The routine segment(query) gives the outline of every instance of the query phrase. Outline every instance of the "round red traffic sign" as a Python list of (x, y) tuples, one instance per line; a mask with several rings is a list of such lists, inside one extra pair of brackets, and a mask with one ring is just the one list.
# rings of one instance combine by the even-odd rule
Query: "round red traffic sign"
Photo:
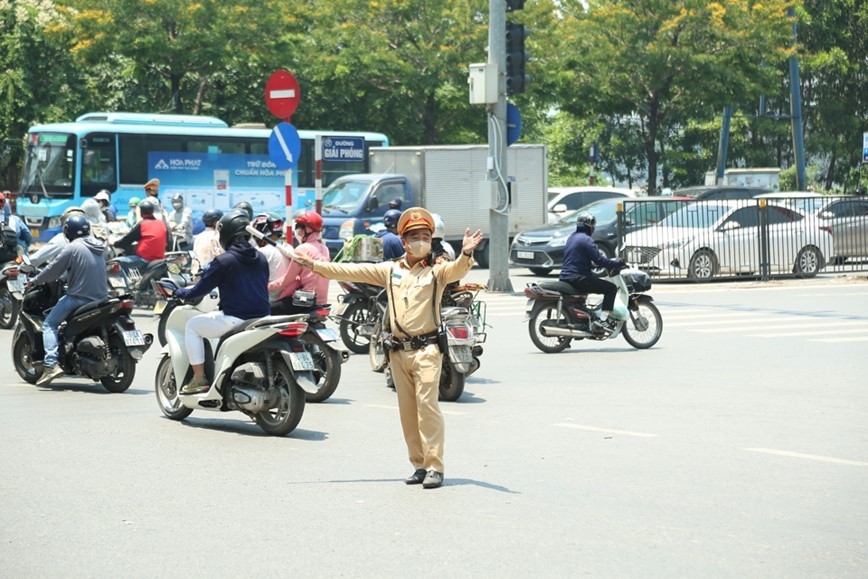
[(277, 117), (283, 120), (288, 120), (297, 108), (300, 100), (300, 91), (297, 79), (289, 71), (281, 69), (273, 73), (269, 78), (266, 84), (265, 91), (265, 101), (269, 111)]

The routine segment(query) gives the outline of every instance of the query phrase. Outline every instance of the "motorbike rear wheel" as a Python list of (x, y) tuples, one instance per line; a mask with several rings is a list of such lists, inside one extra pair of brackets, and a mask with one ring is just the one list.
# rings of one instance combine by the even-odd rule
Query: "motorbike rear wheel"
[(129, 353), (121, 338), (116, 335), (109, 337), (109, 347), (112, 357), (118, 358), (118, 367), (113, 375), (104, 377), (99, 380), (106, 390), (111, 393), (121, 393), (127, 390), (134, 380), (136, 368), (136, 362)]
[(373, 333), (369, 345), (369, 354), (371, 366), (373, 371), (379, 373), (383, 373), (388, 364), (388, 359), (380, 336), (382, 332), (382, 320), (378, 320), (375, 324)]
[(13, 298), (12, 294), (9, 290), (5, 282), (0, 285), (0, 328), (5, 329), (12, 329), (17, 321), (21, 306), (21, 302)]
[(625, 340), (632, 346), (638, 349), (646, 349), (655, 345), (662, 335), (663, 327), (662, 317), (656, 305), (648, 298), (640, 298), (637, 310), (629, 310), (629, 317), (624, 323), (622, 331)]
[(159, 407), (165, 416), (173, 420), (179, 421), (184, 419), (192, 413), (192, 409), (185, 406), (181, 403), (178, 393), (171, 359), (168, 355), (164, 355), (160, 361), (155, 376), (155, 393)]
[(571, 338), (564, 336), (545, 336), (542, 334), (541, 327), (544, 322), (552, 322), (558, 318), (558, 311), (557, 302), (547, 302), (535, 307), (530, 316), (528, 329), (531, 340), (536, 347), (543, 352), (548, 353), (557, 353), (562, 351), (570, 346)]
[(457, 401), (463, 393), (465, 385), (465, 375), (457, 371), (445, 355), (442, 358), (442, 365), (439, 386), (439, 399), (445, 401)]
[(42, 368), (37, 369), (32, 360), (34, 345), (30, 335), (19, 327), (15, 334), (12, 347), (13, 357), (13, 363), (16, 371), (23, 380), (30, 384), (35, 384), (42, 374)]
[(316, 385), (323, 384), (315, 394), (305, 393), (306, 402), (323, 402), (333, 395), (340, 381), (342, 360), (340, 353), (326, 344), (312, 327), (300, 337), (307, 344), (316, 368), (313, 373)]
[(372, 313), (366, 300), (357, 300), (348, 307), (340, 322), (339, 330), (342, 341), (351, 352), (359, 354), (363, 354), (368, 351), (370, 341), (368, 337), (360, 334), (358, 330), (361, 325), (369, 323)]
[(275, 362), (275, 386), (280, 394), (280, 399), (276, 408), (257, 413), (254, 418), (258, 426), (269, 435), (284, 436), (295, 429), (303, 416), (305, 404), (304, 390), (295, 382), (289, 369), (283, 362)]

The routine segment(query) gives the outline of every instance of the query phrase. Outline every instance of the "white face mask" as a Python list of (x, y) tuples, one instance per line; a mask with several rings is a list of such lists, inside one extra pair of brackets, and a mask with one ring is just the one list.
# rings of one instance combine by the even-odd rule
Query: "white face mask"
[(430, 253), (431, 249), (431, 244), (426, 241), (419, 240), (408, 243), (408, 253), (412, 256), (416, 258), (422, 258), (426, 256)]
[(178, 210), (182, 208), (183, 207), (183, 203), (179, 202), (173, 202), (172, 204), (174, 209)]

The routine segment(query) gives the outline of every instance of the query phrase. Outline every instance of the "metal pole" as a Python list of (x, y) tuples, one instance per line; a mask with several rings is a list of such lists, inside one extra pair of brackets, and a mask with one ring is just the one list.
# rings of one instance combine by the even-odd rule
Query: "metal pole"
[(512, 293), (513, 289), (509, 277), (508, 254), (509, 248), (508, 223), (508, 214), (494, 210), (508, 210), (508, 193), (505, 187), (508, 176), (506, 144), (506, 0), (489, 0), (489, 63), (496, 64), (498, 72), (498, 99), (496, 105), (487, 107), (490, 116), (488, 125), (489, 155), (491, 162), (489, 169), (492, 209), (490, 213), (490, 237), (487, 243), (489, 273), (488, 290), (495, 292), (507, 292)]
[(724, 180), (727, 157), (730, 128), (730, 123), (733, 112), (733, 105), (725, 105), (723, 112), (722, 123), (720, 133), (719, 145), (715, 178), (715, 185), (722, 185)]
[[(800, 90), (800, 77), (797, 53), (794, 53), (789, 62), (790, 74), (791, 104), (791, 121), (796, 168), (797, 190), (802, 191), (806, 190), (805, 156), (804, 145), (804, 137), (802, 119), (802, 108)], [(793, 33), (793, 44), (796, 45), (797, 35), (797, 23), (794, 9), (790, 7), (787, 11), (788, 16), (793, 19), (792, 27)]]

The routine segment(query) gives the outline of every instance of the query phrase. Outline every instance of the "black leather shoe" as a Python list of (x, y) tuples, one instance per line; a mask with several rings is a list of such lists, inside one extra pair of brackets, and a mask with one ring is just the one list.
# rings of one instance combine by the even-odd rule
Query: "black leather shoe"
[(411, 476), (405, 479), (405, 484), (409, 485), (422, 484), (426, 477), (426, 471), (423, 469), (417, 469)]
[(443, 474), (439, 472), (433, 470), (429, 470), (422, 483), (423, 484), (423, 488), (428, 489), (436, 488), (440, 487), (443, 483)]

